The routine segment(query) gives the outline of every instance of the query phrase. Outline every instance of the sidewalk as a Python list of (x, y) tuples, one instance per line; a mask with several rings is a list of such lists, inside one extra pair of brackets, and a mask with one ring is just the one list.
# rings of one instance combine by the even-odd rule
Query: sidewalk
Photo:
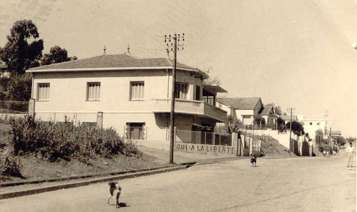
[(177, 165), (168, 165), (169, 151), (139, 146), (138, 148), (143, 152), (156, 158), (155, 161), (163, 165), (152, 169), (126, 171), (118, 173), (105, 173), (98, 175), (79, 176), (66, 179), (51, 179), (39, 181), (34, 180), (34, 182), (12, 182), (0, 184), (0, 199), (4, 199), (33, 194), (81, 186), (88, 185), (93, 183), (104, 182), (147, 175), (184, 169), (190, 167), (193, 163), (204, 164), (209, 164), (229, 160), (240, 159), (232, 155), (223, 155), (208, 153), (210, 154), (203, 154), (179, 152), (174, 152), (174, 161)]
[(20, 196), (29, 195), (51, 191), (62, 189), (71, 188), (87, 185), (95, 183), (111, 181), (142, 176), (161, 173), (166, 172), (180, 170), (189, 167), (189, 165), (181, 164), (180, 165), (170, 166), (163, 166), (162, 168), (158, 168), (146, 170), (140, 171), (142, 170), (134, 171), (136, 172), (131, 171), (115, 175), (99, 176), (88, 178), (83, 178), (75, 179), (64, 181), (46, 182), (34, 184), (33, 183), (29, 184), (16, 185), (12, 186), (1, 187), (0, 194), (0, 200), (3, 199), (11, 198)]

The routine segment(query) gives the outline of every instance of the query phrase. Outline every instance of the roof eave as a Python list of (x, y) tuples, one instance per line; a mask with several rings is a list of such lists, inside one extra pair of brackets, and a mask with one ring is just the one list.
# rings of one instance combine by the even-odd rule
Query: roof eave
[[(93, 68), (57, 68), (39, 69), (30, 69), (25, 71), (28, 73), (35, 73), (62, 72), (84, 72), (91, 71), (89, 72), (96, 71), (108, 71), (127, 70), (159, 70), (172, 69), (172, 67), (170, 66), (159, 66), (155, 67), (113, 67)], [(184, 68), (176, 68), (179, 70), (193, 72), (200, 73), (200, 71), (196, 69)]]

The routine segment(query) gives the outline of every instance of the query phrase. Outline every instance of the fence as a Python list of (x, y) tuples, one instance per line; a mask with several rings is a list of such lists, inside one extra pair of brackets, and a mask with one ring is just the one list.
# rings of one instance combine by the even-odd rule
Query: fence
[(248, 156), (252, 154), (252, 153), (259, 154), (261, 153), (261, 147), (262, 141), (248, 133), (244, 132), (239, 134), (235, 133), (231, 134), (219, 133), (200, 131), (196, 131), (176, 130), (176, 134), (175, 149), (178, 151), (190, 152), (205, 153), (212, 152), (210, 153), (232, 154), (238, 156)]
[(198, 131), (180, 130), (176, 130), (176, 142), (187, 143), (196, 144), (217, 145), (221, 145), (232, 146), (232, 136), (231, 134), (202, 131)]

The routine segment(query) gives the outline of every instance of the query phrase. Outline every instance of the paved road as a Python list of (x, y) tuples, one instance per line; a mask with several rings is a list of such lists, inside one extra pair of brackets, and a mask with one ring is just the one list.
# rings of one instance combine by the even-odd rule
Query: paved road
[(24, 212), (39, 211), (63, 212), (78, 211), (161, 211), (165, 212), (174, 211), (238, 211), (242, 212), (265, 211), (283, 212), (298, 211), (327, 212), (331, 211), (342, 212), (355, 211), (355, 169), (346, 169), (345, 164), (345, 158), (317, 158), (271, 159), (259, 160), (256, 168), (250, 167), (247, 160), (228, 161), (221, 163), (195, 166), (185, 170), (124, 180), (120, 183), (123, 188), (122, 200), (128, 206), (116, 210), (115, 206), (106, 204), (107, 190), (107, 184), (103, 183), (77, 188), (69, 189), (0, 201), (0, 211), (5, 212), (26, 211)]

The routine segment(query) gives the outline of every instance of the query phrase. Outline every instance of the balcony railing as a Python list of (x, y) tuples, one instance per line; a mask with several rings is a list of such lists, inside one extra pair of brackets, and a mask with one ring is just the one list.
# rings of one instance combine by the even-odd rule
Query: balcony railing
[[(186, 100), (176, 99), (175, 106), (175, 113), (183, 113), (188, 114), (199, 115), (215, 119), (219, 121), (224, 122), (227, 116), (225, 111), (212, 105), (210, 105), (202, 101), (192, 100)], [(170, 99), (154, 99), (153, 102), (153, 111), (156, 112), (170, 112), (170, 109), (171, 103)]]

